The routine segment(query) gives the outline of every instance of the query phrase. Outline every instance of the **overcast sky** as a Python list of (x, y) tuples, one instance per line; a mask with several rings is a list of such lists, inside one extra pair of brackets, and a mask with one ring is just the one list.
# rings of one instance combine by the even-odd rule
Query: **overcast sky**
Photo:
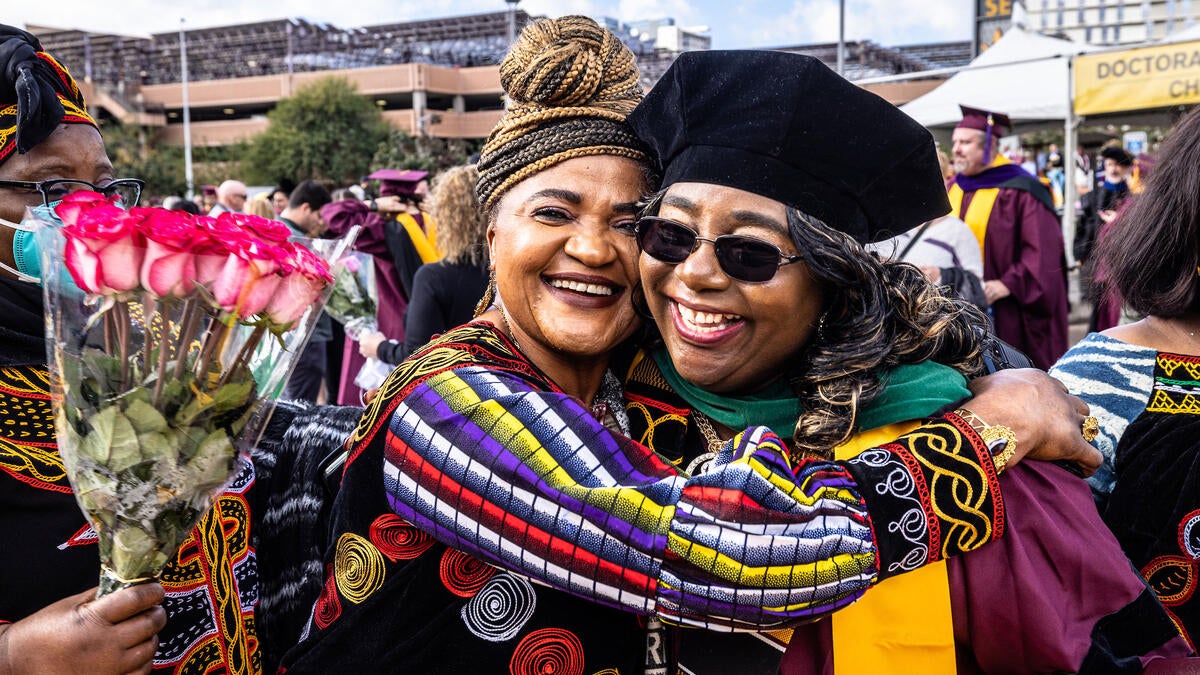
[[(244, 0), (107, 0), (60, 0), (56, 3), (25, 0), (4, 0), (0, 15), (0, 23), (40, 25), (139, 35), (178, 30), (181, 17), (189, 27), (207, 27), (290, 17), (334, 24), (342, 28), (505, 10), (503, 0), (349, 0), (343, 3), (326, 0), (299, 0), (251, 2)], [(531, 14), (557, 16), (569, 13), (614, 17), (625, 21), (673, 17), (683, 26), (710, 26), (714, 48), (748, 48), (837, 41), (839, 0), (554, 0), (523, 0), (519, 6)], [(971, 0), (846, 0), (846, 39), (869, 39), (884, 45), (893, 45), (970, 39)]]

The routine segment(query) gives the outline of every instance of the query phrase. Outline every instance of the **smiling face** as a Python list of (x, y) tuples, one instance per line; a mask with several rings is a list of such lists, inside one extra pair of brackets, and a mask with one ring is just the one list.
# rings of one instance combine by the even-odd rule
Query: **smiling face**
[(544, 368), (544, 358), (606, 358), (614, 347), (633, 333), (638, 323), (629, 294), (638, 281), (637, 249), (633, 231), (636, 204), (645, 186), (642, 166), (633, 160), (612, 156), (592, 156), (570, 159), (532, 176), (507, 191), (495, 207), (495, 214), (486, 234), (495, 269), (498, 290), (513, 332), (526, 355)]
[[(804, 261), (783, 265), (769, 281), (754, 283), (733, 280), (720, 268), (712, 245), (703, 242), (685, 261), (671, 266), (643, 253), (640, 257), (640, 268), (647, 302), (677, 370), (684, 379), (711, 392), (734, 394), (755, 392), (784, 374), (814, 332), (823, 306), (823, 294)], [(755, 237), (778, 247), (786, 256), (799, 254), (788, 232), (785, 206), (780, 202), (735, 188), (699, 183), (675, 183), (665, 193), (658, 215), (685, 224), (707, 239), (732, 234)]]

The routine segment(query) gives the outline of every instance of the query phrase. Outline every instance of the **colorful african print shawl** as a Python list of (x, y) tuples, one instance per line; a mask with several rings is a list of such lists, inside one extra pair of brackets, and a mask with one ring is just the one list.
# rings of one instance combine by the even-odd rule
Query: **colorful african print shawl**
[[(648, 672), (646, 615), (677, 625), (728, 631), (780, 628), (845, 607), (878, 580), (910, 569), (918, 551), (928, 561), (975, 548), (1001, 535), (1003, 507), (983, 444), (961, 442), (970, 427), (953, 417), (940, 419), (859, 461), (790, 463), (783, 443), (766, 428), (750, 428), (728, 443), (705, 474), (689, 477), (644, 445), (614, 434), (592, 416), (592, 407), (560, 391), (489, 324), (473, 324), (448, 332), (397, 368), (360, 424), (335, 510), (334, 550), (327, 562), (327, 581), (305, 641), (283, 662), (289, 673), (386, 662), (397, 671), (448, 672), (468, 667), (483, 673), (557, 654), (589, 671)], [(915, 496), (862, 491), (858, 486), (879, 484), (899, 470), (924, 489), (923, 513), (932, 528), (921, 538), (906, 539), (896, 526)], [(941, 479), (949, 468), (966, 464), (977, 468), (979, 502), (951, 504), (953, 487)]]

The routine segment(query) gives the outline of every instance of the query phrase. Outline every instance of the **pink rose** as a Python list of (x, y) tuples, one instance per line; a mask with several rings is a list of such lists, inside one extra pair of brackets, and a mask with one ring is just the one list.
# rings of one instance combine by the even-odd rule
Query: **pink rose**
[(67, 194), (55, 208), (56, 214), (62, 219), (65, 225), (72, 225), (76, 223), (80, 214), (84, 211), (96, 206), (105, 205), (115, 205), (115, 196), (111, 199), (96, 192), (88, 191), (78, 191)]
[(146, 243), (146, 250), (141, 269), (140, 278), (142, 287), (159, 297), (183, 297), (191, 292), (196, 278), (196, 264), (193, 252), (199, 242), (206, 238), (188, 213), (170, 210), (135, 208), (130, 212), (139, 222), (140, 228)]
[(290, 259), (286, 267), (287, 271), (273, 298), (264, 311), (268, 320), (285, 330), (290, 329), (294, 323), (302, 317), (307, 309), (317, 301), (326, 287), (333, 279), (327, 262), (302, 245), (289, 241), (285, 246)]
[(325, 281), (295, 271), (283, 277), (274, 294), (264, 311), (266, 318), (277, 326), (285, 330), (290, 329), (318, 299), (327, 285)]
[(224, 311), (245, 319), (262, 312), (270, 300), (281, 280), (281, 260), (286, 260), (286, 254), (280, 247), (253, 241), (250, 245), (227, 255), (221, 270), (212, 283), (212, 291), (216, 301)]
[(250, 234), (268, 243), (279, 244), (287, 241), (292, 234), (291, 229), (281, 222), (250, 214), (223, 212), (218, 216), (218, 220), (226, 219), (235, 223)]
[(196, 283), (209, 288), (220, 274), (232, 252), (250, 244), (251, 239), (237, 223), (231, 219), (222, 219), (206, 216), (199, 216), (194, 218), (199, 235), (193, 251), (196, 268)]
[(144, 244), (138, 231), (136, 218), (112, 204), (103, 201), (86, 204), (72, 203), (66, 210), (66, 217), (72, 221), (61, 229), (66, 239), (65, 263), (77, 286), (87, 292), (108, 295), (126, 292), (138, 287)]

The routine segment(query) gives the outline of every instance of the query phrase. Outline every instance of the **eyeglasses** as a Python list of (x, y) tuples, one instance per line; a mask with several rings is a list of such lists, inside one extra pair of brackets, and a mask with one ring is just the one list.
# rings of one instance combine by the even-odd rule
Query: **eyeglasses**
[(802, 257), (786, 255), (776, 246), (760, 239), (741, 235), (724, 235), (711, 239), (700, 237), (693, 229), (679, 222), (655, 216), (645, 216), (639, 219), (637, 226), (637, 239), (641, 250), (660, 261), (672, 265), (684, 262), (699, 246), (700, 242), (712, 243), (720, 267), (730, 277), (739, 281), (755, 283), (767, 281), (774, 277), (779, 267), (799, 261)]
[(63, 199), (66, 195), (80, 191), (93, 191), (110, 198), (116, 197), (118, 205), (127, 208), (137, 205), (145, 182), (139, 179), (124, 178), (112, 181), (102, 186), (97, 186), (85, 181), (69, 179), (53, 179), (35, 182), (27, 181), (12, 181), (0, 180), (0, 188), (17, 189), (40, 193), (44, 205), (48, 207), (51, 203)]

